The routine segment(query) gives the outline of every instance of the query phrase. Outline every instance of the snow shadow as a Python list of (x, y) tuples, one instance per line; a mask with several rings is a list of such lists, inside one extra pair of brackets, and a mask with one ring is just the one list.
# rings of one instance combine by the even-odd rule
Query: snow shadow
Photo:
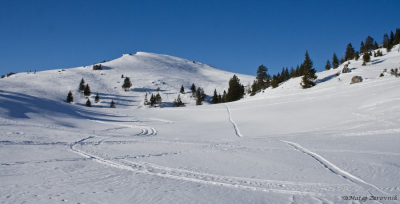
[(379, 59), (375, 59), (377, 60), (372, 60), (371, 63), (375, 65), (375, 64), (379, 64), (385, 61), (386, 60)]
[[(51, 100), (14, 92), (0, 90), (0, 117), (7, 117), (23, 119), (30, 119), (29, 114), (37, 114), (45, 117), (50, 116), (57, 118), (63, 118), (67, 117), (89, 119), (96, 120), (100, 117), (117, 117), (117, 116), (99, 113), (91, 110), (85, 110), (88, 108), (82, 108), (68, 103)], [(100, 119), (106, 121), (113, 121), (117, 122), (117, 120), (110, 120)]]
[[(132, 91), (139, 92), (144, 92), (142, 93), (149, 92), (147, 93), (157, 92), (157, 89), (151, 88), (134, 88), (130, 90)], [(161, 92), (167, 91), (168, 90), (160, 89), (160, 93)]]
[(317, 78), (316, 83), (322, 83), (330, 80), (336, 77), (337, 73), (330, 75), (325, 77), (321, 79), (318, 79)]

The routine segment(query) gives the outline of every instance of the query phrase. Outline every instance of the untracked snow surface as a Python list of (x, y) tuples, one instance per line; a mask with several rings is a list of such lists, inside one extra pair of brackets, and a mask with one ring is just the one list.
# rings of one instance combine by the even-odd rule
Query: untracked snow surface
[[(206, 94), (211, 95), (216, 88), (219, 94), (228, 87), (228, 82), (233, 74), (204, 64), (165, 55), (139, 53), (103, 63), (104, 69), (95, 71), (90, 66), (61, 70), (53, 70), (35, 73), (20, 73), (0, 80), (0, 203), (352, 203), (365, 202), (372, 203), (396, 203), (400, 194), (400, 79), (390, 75), (390, 69), (400, 67), (400, 54), (396, 45), (393, 51), (373, 59), (367, 66), (361, 66), (362, 61), (350, 61), (351, 73), (337, 74), (344, 66), (319, 73), (316, 87), (304, 90), (300, 86), (300, 78), (291, 79), (280, 86), (233, 103), (196, 106), (189, 90), (192, 83), (205, 89)], [(158, 87), (165, 103), (162, 108), (148, 108), (143, 105), (145, 91), (155, 94)], [(91, 86), (93, 107), (85, 107), (86, 98), (77, 90), (81, 77)], [(180, 85), (184, 85), (186, 93), (181, 95), (187, 107), (171, 108), (172, 101), (178, 96)], [(131, 78), (133, 85), (128, 93), (121, 88), (123, 81), (122, 74)], [(363, 83), (348, 84), (354, 75), (363, 76)], [(70, 89), (73, 93), (75, 102), (71, 104), (64, 102)], [(254, 81), (252, 76), (238, 75), (243, 84)], [(98, 92), (101, 100), (98, 104), (94, 102), (94, 95)], [(115, 100), (117, 108), (107, 108), (111, 100)], [(379, 77), (384, 68), (388, 70), (384, 77)]]

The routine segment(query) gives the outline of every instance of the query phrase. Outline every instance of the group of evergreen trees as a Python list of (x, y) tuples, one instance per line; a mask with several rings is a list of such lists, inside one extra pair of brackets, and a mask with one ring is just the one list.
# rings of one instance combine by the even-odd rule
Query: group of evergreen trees
[[(87, 99), (86, 104), (87, 107), (91, 107), (92, 105), (90, 98), (91, 92), (89, 84), (86, 84), (85, 86), (85, 82), (83, 78), (82, 78), (78, 88), (80, 92), (82, 92)], [(72, 93), (71, 90), (70, 90), (67, 96), (66, 102), (69, 103), (70, 103), (74, 102), (74, 98)], [(100, 97), (98, 93), (97, 93), (95, 97), (95, 103), (101, 102), (100, 101)], [(115, 108), (115, 103), (112, 99), (111, 105), (110, 103), (110, 108)]]
[(151, 94), (150, 100), (148, 100), (148, 93), (146, 92), (145, 96), (144, 105), (149, 105), (151, 107), (161, 106), (162, 104), (162, 98), (160, 94), (160, 93), (155, 94), (157, 95)]
[(217, 93), (216, 89), (215, 89), (211, 103), (215, 104), (218, 103), (222, 103), (235, 101), (239, 100), (243, 97), (245, 93), (245, 89), (243, 85), (240, 83), (240, 79), (235, 75), (229, 80), (229, 84), (228, 91), (227, 93), (224, 89), (223, 94), (223, 95)]

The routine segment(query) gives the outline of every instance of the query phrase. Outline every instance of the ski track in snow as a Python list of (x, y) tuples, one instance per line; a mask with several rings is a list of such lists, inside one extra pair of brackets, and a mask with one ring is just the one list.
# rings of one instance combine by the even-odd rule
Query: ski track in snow
[(239, 137), (243, 137), (243, 135), (241, 134), (237, 125), (233, 120), (231, 116), (231, 112), (230, 109), (227, 104), (224, 103), (224, 104), (226, 107), (229, 115), (229, 119), (230, 121), (233, 125), (237, 136)]
[(316, 153), (313, 152), (303, 147), (296, 143), (280, 140), (282, 142), (286, 143), (294, 148), (299, 151), (310, 156), (316, 160), (333, 173), (334, 173), (362, 187), (366, 190), (372, 195), (371, 190), (374, 190), (386, 195), (388, 194), (384, 192), (380, 189), (374, 185), (366, 182), (359, 178), (341, 169), (324, 158)]
[[(90, 136), (73, 143), (70, 147), (73, 152), (99, 163), (116, 168), (155, 176), (171, 179), (198, 183), (206, 185), (212, 185), (233, 188), (256, 191), (297, 195), (323, 196), (322, 192), (332, 191), (341, 192), (360, 190), (357, 186), (340, 184), (336, 185), (316, 183), (295, 182), (244, 178), (209, 174), (180, 169), (165, 167), (144, 162), (135, 162), (127, 160), (128, 156), (122, 157), (107, 158), (91, 153), (86, 152), (77, 148), (76, 145), (84, 145), (86, 140), (94, 138), (94, 136)], [(168, 154), (153, 155), (156, 156), (163, 156)], [(147, 157), (152, 155), (146, 155), (142, 157)], [(135, 156), (130, 158), (139, 158)]]

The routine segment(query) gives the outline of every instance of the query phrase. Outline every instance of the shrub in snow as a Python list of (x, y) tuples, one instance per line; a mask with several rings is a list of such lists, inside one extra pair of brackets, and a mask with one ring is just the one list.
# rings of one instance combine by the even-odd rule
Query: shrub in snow
[(363, 78), (360, 76), (353, 76), (350, 82), (350, 84), (359, 83), (363, 81)]
[(125, 91), (129, 91), (130, 87), (131, 89), (132, 84), (129, 77), (126, 77), (124, 81), (124, 85), (123, 83), (122, 88), (124, 88)]
[(93, 70), (102, 70), (102, 65), (100, 64), (98, 65), (93, 65)]
[(110, 108), (116, 108), (115, 104), (116, 103), (112, 100), (110, 104)]

